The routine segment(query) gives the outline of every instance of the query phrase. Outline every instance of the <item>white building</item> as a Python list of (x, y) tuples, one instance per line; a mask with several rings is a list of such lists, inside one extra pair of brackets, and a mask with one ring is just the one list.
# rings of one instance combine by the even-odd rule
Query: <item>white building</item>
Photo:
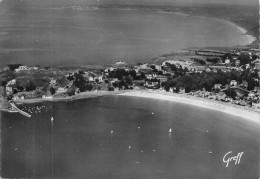
[(67, 92), (67, 89), (62, 87), (59, 87), (56, 92), (57, 93), (63, 93)]
[(236, 80), (231, 80), (230, 85), (233, 86), (237, 86), (238, 84)]
[(29, 70), (31, 69), (26, 66), (19, 66), (16, 70), (15, 68), (15, 72), (18, 72), (24, 70)]

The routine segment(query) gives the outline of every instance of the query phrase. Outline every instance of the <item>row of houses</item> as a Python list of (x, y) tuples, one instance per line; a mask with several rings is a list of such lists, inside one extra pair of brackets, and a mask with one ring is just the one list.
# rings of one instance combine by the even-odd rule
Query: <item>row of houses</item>
[(205, 98), (212, 99), (225, 102), (230, 102), (234, 104), (245, 106), (253, 107), (254, 108), (260, 108), (260, 93), (258, 93), (250, 92), (247, 97), (242, 99), (243, 98), (236, 97), (238, 98), (234, 99), (226, 95), (226, 93), (221, 91), (222, 92), (214, 93), (216, 92), (200, 91), (196, 91), (194, 92), (190, 92), (189, 95)]
[(22, 65), (20, 66), (16, 69), (15, 68), (15, 72), (25, 71), (32, 70), (37, 70), (41, 69), (37, 66), (30, 67)]

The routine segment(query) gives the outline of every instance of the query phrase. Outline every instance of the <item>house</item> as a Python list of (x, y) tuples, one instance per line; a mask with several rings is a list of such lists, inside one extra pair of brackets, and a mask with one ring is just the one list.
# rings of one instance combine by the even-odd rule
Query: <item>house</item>
[(204, 70), (208, 73), (212, 71), (211, 70), (210, 68), (206, 68), (206, 70)]
[(146, 81), (147, 82), (143, 85), (146, 87), (151, 88), (159, 88), (159, 86), (158, 82)]
[(236, 80), (231, 80), (230, 83), (231, 86), (237, 86), (238, 84)]
[(254, 90), (256, 93), (256, 94), (260, 95), (260, 87), (255, 87)]
[(67, 92), (67, 88), (65, 87), (59, 87), (56, 92), (57, 93), (63, 93)]
[(100, 81), (98, 82), (103, 82), (105, 78), (103, 77), (105, 76), (101, 75), (96, 78)]
[(180, 88), (178, 93), (180, 94), (184, 94), (185, 92), (185, 88)]
[(248, 86), (248, 82), (245, 80), (243, 80), (241, 85), (240, 86), (244, 88), (247, 88)]
[(162, 70), (160, 65), (154, 65), (156, 70), (161, 71)]
[(255, 97), (255, 93), (254, 92), (250, 92), (248, 95), (248, 99), (253, 99)]
[(226, 99), (227, 95), (223, 92), (219, 92), (217, 95), (217, 99), (219, 100), (226, 101)]
[(55, 86), (57, 82), (56, 79), (51, 79), (50, 82), (50, 86)]
[(92, 82), (95, 81), (95, 77), (93, 75), (89, 75), (91, 76), (88, 76), (88, 81)]
[(14, 79), (12, 80), (11, 80), (6, 84), (5, 91), (6, 89), (6, 94), (9, 95), (13, 93), (13, 88), (14, 90), (13, 86), (16, 84), (16, 80)]
[(240, 60), (235, 60), (235, 65), (238, 66), (240, 65)]
[(15, 100), (16, 100), (20, 99), (18, 95), (19, 94), (14, 94), (12, 99)]
[(7, 86), (12, 86), (16, 84), (16, 79), (13, 79), (9, 81), (6, 85)]
[(230, 59), (226, 58), (225, 60), (225, 64), (228, 65), (230, 64)]
[(27, 68), (31, 70), (37, 70), (35, 71), (39, 70), (40, 67), (39, 66), (35, 66), (33, 67)]
[(15, 72), (18, 72), (24, 70), (29, 70), (31, 69), (26, 66), (19, 66), (16, 70), (15, 68)]
[(173, 92), (174, 90), (174, 88), (172, 87), (170, 87), (169, 92)]
[(13, 98), (12, 99), (14, 100), (25, 99), (24, 95), (19, 94), (17, 93), (18, 94), (13, 94)]
[(13, 88), (10, 86), (6, 86), (6, 94), (9, 95), (13, 93)]
[(123, 61), (119, 60), (121, 61), (118, 61), (114, 64), (119, 65), (126, 65), (128, 63)]
[(110, 67), (108, 68), (107, 68), (103, 71), (106, 73), (112, 72), (112, 71), (116, 70), (116, 68)]
[(149, 80), (151, 80), (153, 78), (151, 74), (146, 74), (146, 78)]
[(260, 63), (258, 62), (259, 63), (255, 63), (255, 69), (260, 70)]
[(140, 63), (139, 68), (145, 69), (148, 68), (148, 63), (143, 63), (145, 64), (141, 64)]
[(215, 90), (220, 90), (222, 85), (220, 84), (215, 84), (214, 87)]
[(163, 82), (165, 82), (169, 79), (167, 77), (163, 76), (157, 76), (156, 79), (160, 82), (160, 86)]

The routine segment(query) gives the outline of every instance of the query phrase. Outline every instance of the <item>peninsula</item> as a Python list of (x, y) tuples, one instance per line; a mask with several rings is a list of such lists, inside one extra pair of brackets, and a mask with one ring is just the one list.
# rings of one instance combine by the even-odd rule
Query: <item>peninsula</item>
[[(0, 108), (3, 110), (15, 111), (7, 101), (18, 103), (30, 103), (48, 101), (65, 101), (120, 93), (127, 94), (125, 91), (133, 90), (140, 96), (139, 90), (145, 91), (154, 90), (165, 91), (165, 94), (182, 94), (181, 97), (193, 96), (202, 97), (204, 102), (206, 99), (217, 102), (222, 101), (223, 104), (229, 104), (243, 106), (242, 108), (257, 113), (260, 106), (259, 96), (260, 92), (259, 77), (260, 63), (259, 59), (260, 53), (258, 49), (258, 38), (259, 31), (255, 24), (258, 24), (258, 19), (253, 12), (251, 7), (242, 7), (238, 5), (232, 6), (232, 8), (228, 5), (218, 7), (218, 5), (197, 6), (193, 7), (185, 6), (139, 6), (119, 5), (77, 6), (64, 6), (63, 9), (84, 10), (94, 11), (107, 9), (112, 10), (129, 10), (156, 11), (162, 13), (168, 13), (179, 14), (187, 16), (197, 16), (214, 18), (225, 21), (235, 26), (240, 30), (245, 42), (242, 46), (223, 48), (214, 47), (208, 48), (192, 48), (180, 50), (167, 54), (161, 55), (150, 60), (145, 63), (131, 64), (124, 61), (119, 61), (113, 64), (101, 65), (85, 65), (53, 67), (47, 66), (20, 64), (10, 64), (0, 70), (0, 97), (1, 95)], [(59, 8), (53, 6), (49, 8)]]

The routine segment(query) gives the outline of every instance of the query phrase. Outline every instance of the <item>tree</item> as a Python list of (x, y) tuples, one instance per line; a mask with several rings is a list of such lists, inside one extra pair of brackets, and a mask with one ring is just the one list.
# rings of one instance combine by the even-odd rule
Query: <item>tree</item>
[(108, 87), (108, 91), (114, 91), (114, 88), (110, 86)]
[(21, 64), (9, 64), (8, 66), (11, 71), (15, 71), (13, 70), (17, 69), (21, 66), (23, 65)]
[(145, 75), (142, 71), (141, 73), (141, 78), (144, 79), (147, 77)]
[(81, 92), (86, 91), (86, 82), (84, 78), (81, 74), (75, 74), (75, 79), (74, 83), (77, 88), (79, 88), (79, 89)]
[(172, 71), (176, 71), (177, 69), (178, 68), (174, 65), (176, 64), (171, 64), (170, 66)]
[(251, 63), (250, 62), (250, 58), (249, 54), (243, 53), (238, 56), (238, 60), (240, 60), (240, 64), (243, 65)]
[(51, 95), (54, 95), (56, 91), (55, 88), (51, 87), (50, 86), (50, 91)]
[(125, 83), (128, 85), (132, 85), (132, 82), (130, 78), (129, 77), (125, 77)]
[(75, 94), (76, 89), (74, 85), (72, 85), (68, 90), (67, 92), (69, 96), (71, 96)]
[(89, 83), (86, 84), (86, 89), (87, 91), (91, 91), (93, 88), (93, 86)]
[(233, 99), (235, 99), (235, 98), (237, 95), (235, 90), (230, 88), (228, 88), (225, 92), (225, 94)]
[(155, 69), (155, 65), (151, 65), (150, 67), (154, 70)]
[(32, 91), (36, 89), (36, 85), (30, 80), (26, 85), (25, 89), (26, 89), (27, 92)]
[(129, 72), (130, 76), (132, 76), (135, 80), (136, 76), (136, 71), (134, 70), (132, 70)]
[(62, 76), (62, 77), (57, 78), (57, 80), (56, 80), (59, 85), (64, 87), (64, 86), (68, 85), (68, 79), (67, 81), (66, 77)]

